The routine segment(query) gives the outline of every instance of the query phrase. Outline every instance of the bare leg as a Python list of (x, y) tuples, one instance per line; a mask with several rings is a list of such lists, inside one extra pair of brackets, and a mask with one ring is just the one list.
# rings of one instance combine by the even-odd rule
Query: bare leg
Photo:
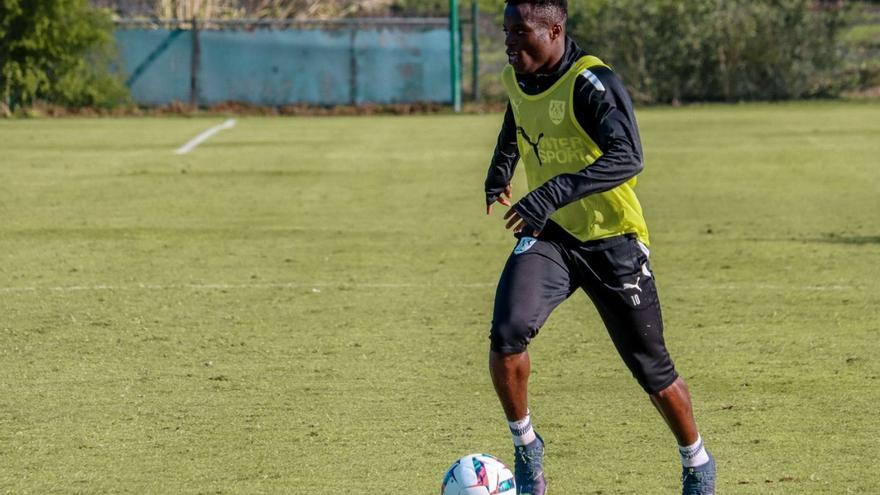
[(490, 374), (497, 394), (507, 417), (508, 421), (516, 421), (525, 417), (528, 412), (527, 387), (530, 370), (530, 359), (527, 351), (516, 354), (504, 354), (490, 351), (489, 362)]
[(698, 432), (693, 414), (691, 401), (687, 385), (683, 379), (679, 377), (667, 388), (649, 397), (666, 422), (674, 435), (679, 445), (684, 446), (691, 445), (698, 440)]

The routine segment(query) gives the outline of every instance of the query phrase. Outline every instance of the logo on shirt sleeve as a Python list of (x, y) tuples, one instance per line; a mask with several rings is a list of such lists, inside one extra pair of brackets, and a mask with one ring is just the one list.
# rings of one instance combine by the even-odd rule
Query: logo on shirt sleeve
[(579, 74), (583, 76), (594, 86), (596, 90), (605, 92), (605, 87), (596, 75), (589, 70), (587, 68)]

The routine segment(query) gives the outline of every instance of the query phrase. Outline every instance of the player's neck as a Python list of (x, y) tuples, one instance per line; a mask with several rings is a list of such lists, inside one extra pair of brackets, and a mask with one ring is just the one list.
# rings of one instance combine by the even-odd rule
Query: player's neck
[(557, 42), (551, 55), (548, 60), (535, 74), (538, 75), (547, 75), (556, 73), (560, 68), (565, 57), (566, 47), (565, 36), (561, 36), (559, 42)]

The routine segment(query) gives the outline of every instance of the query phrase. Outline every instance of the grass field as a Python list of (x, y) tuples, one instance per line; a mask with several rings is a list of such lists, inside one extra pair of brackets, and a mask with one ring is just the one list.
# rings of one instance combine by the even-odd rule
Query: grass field
[[(171, 493), (434, 494), (449, 462), (470, 451), (492, 452), (512, 463), (509, 434), (486, 371), (487, 334), (495, 282), (514, 241), (503, 229), (502, 208), (486, 218), (481, 185), (501, 115), (331, 118), (245, 118), (184, 157), (173, 150), (223, 118), (0, 120), (0, 493)], [(645, 109), (639, 115), (648, 163), (637, 188), (651, 228), (653, 266), (663, 301), (667, 343), (691, 388), (701, 431), (719, 463), (720, 494), (880, 494), (880, 224), (880, 104), (813, 103)], [(537, 427), (547, 441), (551, 494), (675, 494), (680, 470), (673, 439), (618, 358), (587, 298), (579, 293), (557, 310), (533, 345), (532, 406)], [(526, 189), (520, 175), (514, 193)]]

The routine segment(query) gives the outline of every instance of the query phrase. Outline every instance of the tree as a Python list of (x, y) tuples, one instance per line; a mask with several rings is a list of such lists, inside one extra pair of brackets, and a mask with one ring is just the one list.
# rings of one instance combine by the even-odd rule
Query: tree
[(10, 107), (28, 105), (40, 100), (67, 106), (110, 105), (128, 100), (128, 92), (120, 78), (111, 72), (113, 48), (113, 25), (108, 11), (92, 9), (86, 0), (0, 0), (0, 98)]

